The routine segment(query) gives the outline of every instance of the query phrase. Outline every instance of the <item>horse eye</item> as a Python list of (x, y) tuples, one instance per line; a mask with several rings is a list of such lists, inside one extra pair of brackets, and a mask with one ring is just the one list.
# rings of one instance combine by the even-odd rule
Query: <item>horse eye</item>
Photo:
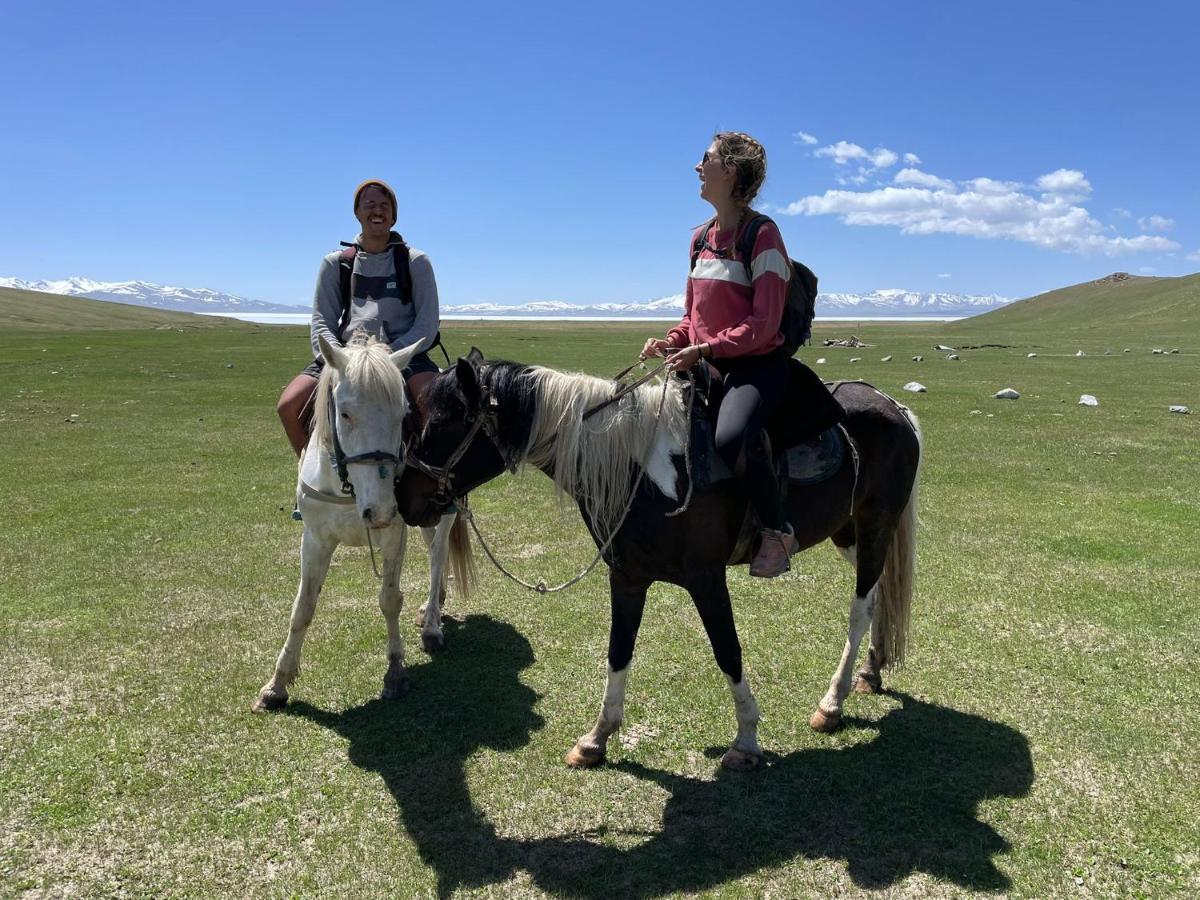
[(340, 415), (343, 420), (349, 421), (351, 417), (349, 413), (345, 412), (340, 413)]

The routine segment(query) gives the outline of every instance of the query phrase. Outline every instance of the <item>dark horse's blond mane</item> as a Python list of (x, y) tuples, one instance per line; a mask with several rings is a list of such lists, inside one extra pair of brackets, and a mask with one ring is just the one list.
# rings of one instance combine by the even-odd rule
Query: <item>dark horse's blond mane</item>
[(554, 483), (561, 492), (582, 503), (598, 535), (605, 539), (616, 528), (629, 500), (636, 471), (647, 462), (655, 442), (665, 439), (682, 447), (687, 427), (687, 415), (680, 383), (671, 381), (666, 384), (654, 381), (639, 388), (584, 421), (584, 412), (612, 398), (616, 389), (613, 382), (578, 373), (565, 373), (542, 367), (532, 367), (522, 376), (532, 381), (538, 401), (524, 461), (552, 472)]

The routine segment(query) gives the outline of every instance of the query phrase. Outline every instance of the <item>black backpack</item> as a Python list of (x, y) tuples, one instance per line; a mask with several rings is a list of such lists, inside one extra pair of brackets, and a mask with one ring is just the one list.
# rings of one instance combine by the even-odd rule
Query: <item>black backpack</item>
[[(358, 249), (357, 244), (341, 242), (343, 248), (339, 258), (339, 292), (341, 303), (341, 311), (337, 334), (340, 336), (350, 319), (353, 291), (353, 266)], [(401, 302), (409, 304), (413, 302), (413, 287), (410, 266), (409, 248), (400, 235), (395, 232), (391, 232), (394, 269), (397, 277)], [(448, 366), (450, 361), (445, 347), (441, 340), (439, 329), (425, 353), (440, 346)]]
[[(794, 259), (789, 259), (791, 271), (780, 327), (783, 340), (782, 346), (788, 356), (792, 356), (800, 347), (811, 339), (811, 324), (815, 315), (815, 305), (818, 292), (818, 278), (808, 267)], [(735, 244), (735, 252), (744, 264), (749, 282), (753, 283), (752, 262), (752, 252), (757, 235), (762, 226), (772, 220), (766, 215), (758, 214), (747, 222)], [(691, 256), (691, 267), (694, 268), (700, 252), (706, 248), (715, 250), (706, 240), (708, 233), (715, 221), (715, 217), (705, 224), (694, 241)]]

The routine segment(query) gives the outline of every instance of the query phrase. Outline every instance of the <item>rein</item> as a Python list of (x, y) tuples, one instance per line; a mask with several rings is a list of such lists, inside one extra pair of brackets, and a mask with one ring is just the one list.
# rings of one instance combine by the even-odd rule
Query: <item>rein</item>
[[(616, 392), (614, 396), (586, 410), (581, 419), (585, 422), (596, 413), (615, 403), (634, 390), (647, 382), (664, 369), (667, 363), (665, 359), (660, 364), (632, 383), (624, 386)], [(644, 359), (639, 358), (639, 360), (614, 376), (612, 380), (618, 382), (639, 366), (644, 366)], [(675, 352), (683, 348), (666, 348), (667, 352)]]
[[(487, 557), (504, 576), (527, 589), (541, 594), (556, 593), (574, 585), (590, 574), (610, 546), (621, 529), (631, 510), (644, 477), (650, 456), (653, 452), (670, 384), (669, 380), (664, 380), (654, 425), (647, 447), (646, 455), (640, 462), (637, 476), (622, 514), (590, 563), (575, 576), (554, 587), (548, 586), (543, 578), (535, 584), (529, 583), (507, 569), (494, 555), (475, 522), (474, 517), (464, 496), (459, 504), (460, 512), (467, 520)], [(612, 398), (584, 412), (583, 420), (619, 399), (648, 380), (665, 366), (664, 362), (633, 384), (628, 386)], [(687, 498), (682, 506), (668, 515), (676, 515), (686, 510), (691, 494), (690, 467), (689, 463), (689, 486)], [(618, 380), (634, 368), (636, 364), (618, 375), (614, 380)], [(694, 381), (691, 388), (694, 394)]]

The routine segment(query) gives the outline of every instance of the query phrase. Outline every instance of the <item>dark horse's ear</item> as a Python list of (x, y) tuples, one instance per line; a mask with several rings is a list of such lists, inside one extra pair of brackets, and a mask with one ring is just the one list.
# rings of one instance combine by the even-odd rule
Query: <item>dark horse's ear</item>
[(481, 390), (479, 382), (479, 366), (483, 356), (475, 347), (466, 358), (460, 357), (457, 362), (455, 369), (458, 383), (467, 402), (468, 412), (474, 412), (480, 407)]

